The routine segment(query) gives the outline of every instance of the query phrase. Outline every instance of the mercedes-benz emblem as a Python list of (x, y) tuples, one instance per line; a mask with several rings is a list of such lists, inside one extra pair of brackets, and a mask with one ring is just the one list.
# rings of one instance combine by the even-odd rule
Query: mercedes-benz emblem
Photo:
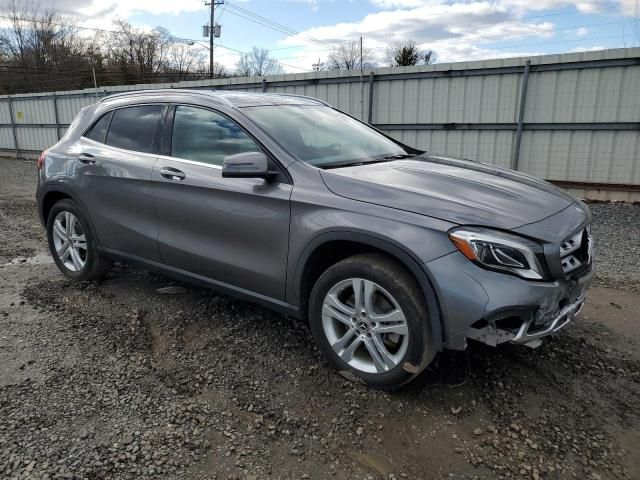
[(360, 320), (359, 322), (358, 320), (357, 326), (360, 331), (364, 332), (368, 331), (369, 327), (368, 322), (364, 320)]

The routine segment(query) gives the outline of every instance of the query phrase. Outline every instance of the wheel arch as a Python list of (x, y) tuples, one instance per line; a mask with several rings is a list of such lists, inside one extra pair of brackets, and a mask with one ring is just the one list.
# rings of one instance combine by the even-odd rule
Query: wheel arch
[(45, 186), (39, 193), (38, 212), (42, 223), (46, 228), (48, 216), (51, 209), (58, 202), (64, 199), (68, 199), (72, 201), (81, 209), (84, 216), (89, 223), (94, 237), (97, 244), (100, 244), (93, 222), (84, 205), (71, 190), (67, 186), (59, 184)]
[(389, 257), (407, 269), (412, 276), (417, 282), (423, 294), (429, 310), (431, 320), (431, 331), (438, 350), (443, 346), (443, 328), (441, 311), (433, 285), (426, 272), (421, 266), (422, 262), (411, 253), (401, 246), (390, 240), (366, 233), (350, 231), (332, 231), (320, 234), (307, 244), (298, 260), (290, 287), (292, 293), (289, 302), (300, 306), (301, 315), (306, 318), (310, 293), (320, 275), (330, 266), (343, 259), (358, 253), (381, 253)]

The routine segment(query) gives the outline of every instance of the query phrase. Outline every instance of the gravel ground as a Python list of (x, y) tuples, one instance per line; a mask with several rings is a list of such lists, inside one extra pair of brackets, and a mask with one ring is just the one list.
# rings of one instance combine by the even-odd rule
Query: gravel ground
[[(314, 348), (307, 326), (259, 307), (125, 266), (117, 266), (104, 282), (74, 283), (63, 279), (45, 253), (44, 236), (34, 213), (34, 163), (0, 160), (0, 273), (0, 479), (132, 479), (145, 478), (182, 479), (476, 479), (523, 478), (640, 479), (640, 326), (636, 323), (640, 311), (638, 245), (640, 206), (592, 204), (599, 265), (599, 286), (593, 289), (583, 318), (535, 350), (511, 346), (495, 349), (473, 344), (467, 354), (443, 354), (415, 383), (393, 394), (372, 391), (331, 371)], [(608, 245), (635, 256), (635, 261), (622, 261)], [(165, 286), (176, 286), (172, 295), (157, 292)]]
[(595, 240), (597, 267), (597, 284), (611, 286), (640, 292), (640, 204), (606, 203), (594, 203), (589, 206), (594, 219), (592, 229)]

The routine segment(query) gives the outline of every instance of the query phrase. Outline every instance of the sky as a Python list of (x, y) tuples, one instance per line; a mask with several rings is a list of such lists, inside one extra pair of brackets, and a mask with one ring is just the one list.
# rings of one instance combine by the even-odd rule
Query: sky
[[(386, 48), (391, 42), (412, 39), (420, 48), (436, 51), (438, 63), (636, 46), (640, 46), (640, 0), (335, 0), (227, 0), (215, 10), (216, 20), (222, 27), (222, 37), (216, 40), (215, 60), (232, 69), (241, 53), (255, 46), (269, 49), (273, 57), (278, 59), (286, 71), (292, 73), (309, 71), (318, 60), (324, 60), (332, 49), (346, 42), (363, 39), (364, 47), (370, 49), (380, 65), (384, 65)], [(165, 27), (177, 38), (208, 42), (202, 35), (202, 26), (208, 22), (209, 9), (202, 0), (38, 0), (40, 6), (80, 16), (82, 26), (109, 29), (114, 19), (122, 18), (141, 28)], [(12, 0), (0, 0), (0, 10), (5, 10)]]

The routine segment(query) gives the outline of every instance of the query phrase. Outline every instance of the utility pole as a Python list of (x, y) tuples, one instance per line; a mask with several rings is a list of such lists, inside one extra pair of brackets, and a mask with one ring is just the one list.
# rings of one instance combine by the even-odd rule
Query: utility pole
[(208, 30), (209, 40), (209, 78), (212, 79), (214, 78), (214, 37), (219, 35), (215, 25), (215, 8), (216, 6), (224, 4), (224, 0), (210, 0), (209, 2), (205, 2), (205, 6), (210, 6), (210, 21)]
[(96, 77), (95, 68), (96, 67), (92, 66), (92, 73), (94, 86), (94, 90), (96, 101), (98, 100), (97, 79), (96, 81)]
[(364, 94), (363, 90), (364, 86), (363, 79), (363, 39), (360, 35), (360, 120), (364, 120)]

